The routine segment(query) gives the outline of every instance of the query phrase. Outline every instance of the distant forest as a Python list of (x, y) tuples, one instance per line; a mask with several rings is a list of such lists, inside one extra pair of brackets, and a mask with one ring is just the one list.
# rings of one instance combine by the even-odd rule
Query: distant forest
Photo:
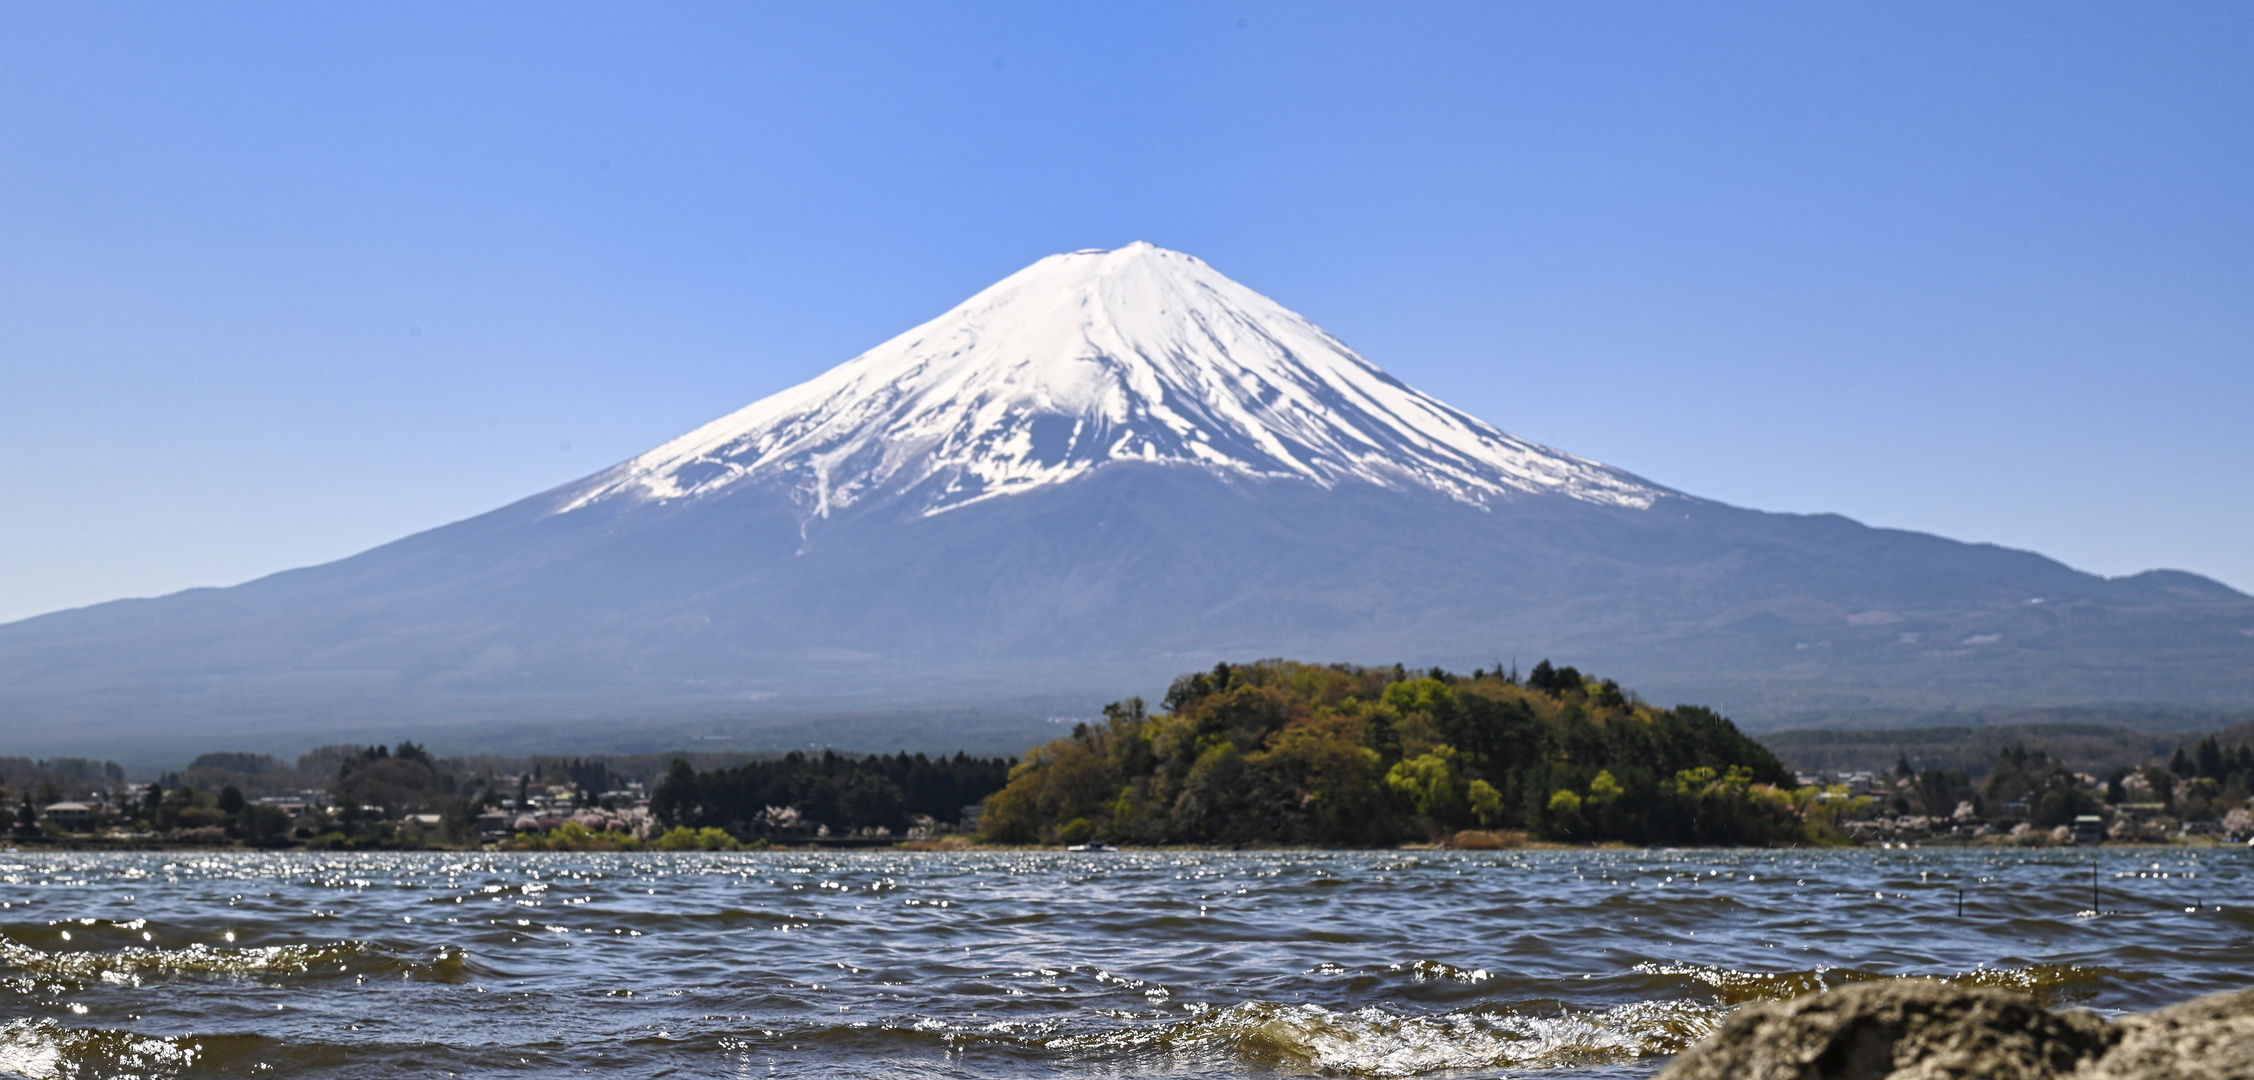
[(849, 833), (880, 829), (897, 836), (918, 825), (955, 824), (965, 810), (1002, 787), (1016, 764), (1015, 760), (899, 754), (850, 757), (827, 751), (817, 756), (794, 751), (783, 756), (700, 773), (683, 760), (676, 760), (653, 792), (650, 810), (659, 823), (672, 828), (718, 828), (740, 836), (768, 837), (820, 831)]
[(1818, 773), (1879, 772), (1905, 759), (1922, 769), (1958, 769), (1976, 777), (1984, 776), (2005, 749), (2016, 747), (2042, 752), (2073, 770), (2104, 776), (2121, 767), (2135, 769), (2166, 756), (2187, 739), (2182, 733), (2132, 729), (2091, 724), (2032, 724), (2018, 725), (1917, 727), (1876, 729), (1807, 729), (1765, 732), (1758, 738), (1792, 766)]
[(985, 806), (983, 833), (997, 842), (1066, 842), (1381, 845), (1436, 838), (1467, 828), (1524, 830), (1544, 839), (1662, 844), (1755, 844), (1836, 839), (1816, 789), (1792, 790), (1793, 775), (1777, 757), (1722, 716), (1700, 706), (1655, 707), (1625, 694), (1617, 683), (1543, 661), (1527, 675), (1475, 669), (1470, 675), (1271, 660), (1183, 676), (1173, 684), (1157, 715), (1135, 698), (1105, 708), (1107, 717), (1033, 751)]

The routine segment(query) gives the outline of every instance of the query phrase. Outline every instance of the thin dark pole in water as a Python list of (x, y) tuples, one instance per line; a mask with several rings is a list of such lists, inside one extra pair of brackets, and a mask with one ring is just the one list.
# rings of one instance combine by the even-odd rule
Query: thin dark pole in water
[(1964, 899), (1963, 890), (1960, 886), (1957, 890), (1957, 916), (1960, 920), (1963, 916), (1963, 901)]

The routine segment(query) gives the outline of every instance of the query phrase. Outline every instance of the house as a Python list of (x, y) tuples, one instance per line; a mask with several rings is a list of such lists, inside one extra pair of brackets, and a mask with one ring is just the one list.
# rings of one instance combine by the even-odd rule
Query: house
[(2098, 815), (2081, 815), (2074, 818), (2072, 825), (2073, 842), (2085, 844), (2098, 843), (2104, 838), (2104, 820)]
[(71, 832), (82, 832), (91, 828), (93, 809), (89, 804), (78, 802), (59, 802), (46, 806), (42, 812), (46, 820), (60, 829)]

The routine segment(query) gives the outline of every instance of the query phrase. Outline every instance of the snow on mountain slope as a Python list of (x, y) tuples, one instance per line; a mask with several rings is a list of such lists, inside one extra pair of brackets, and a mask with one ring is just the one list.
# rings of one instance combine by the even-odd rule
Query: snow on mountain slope
[(1074, 479), (1114, 461), (1170, 463), (1247, 476), (1303, 480), (1327, 487), (1355, 480), (1396, 489), (1422, 487), (1477, 506), (1514, 493), (1553, 492), (1596, 503), (1645, 508), (1664, 491), (1614, 469), (1514, 437), (1396, 381), (1309, 321), (1185, 254), (1138, 243), (1113, 251), (1090, 250), (1050, 256), (984, 290), (953, 310), (799, 386), (780, 392), (591, 478), (559, 512), (617, 498), (667, 501), (707, 495), (748, 481), (779, 480), (791, 487), (808, 517), (823, 517), (862, 500), (909, 495), (926, 515)]

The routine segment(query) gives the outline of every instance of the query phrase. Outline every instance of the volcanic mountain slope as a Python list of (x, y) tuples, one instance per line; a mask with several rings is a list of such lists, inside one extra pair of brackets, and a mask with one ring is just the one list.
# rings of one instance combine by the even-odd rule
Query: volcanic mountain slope
[(1713, 702), (1749, 720), (1948, 706), (2139, 702), (2231, 707), (2254, 702), (2254, 600), (2197, 576), (2164, 571), (2107, 581), (2035, 555), (1814, 516), (1763, 514), (1695, 498), (1513, 436), (1399, 383), (1306, 320), (1188, 256), (1140, 244), (1049, 257), (842, 366), (585, 480), (346, 559), (241, 585), (61, 612), (0, 627), (0, 733), (21, 745), (78, 745), (103, 733), (498, 723), (1049, 699), (1091, 707), (1220, 659), (1271, 656), (1462, 666), (1546, 655), (1616, 675), (1655, 698)]

